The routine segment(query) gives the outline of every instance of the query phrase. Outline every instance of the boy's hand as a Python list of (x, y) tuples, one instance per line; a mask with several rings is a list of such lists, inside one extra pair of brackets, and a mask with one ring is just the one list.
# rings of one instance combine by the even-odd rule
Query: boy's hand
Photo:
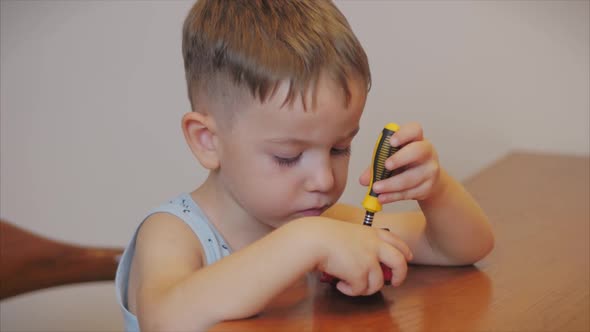
[(349, 296), (370, 295), (380, 290), (384, 284), (384, 277), (380, 262), (392, 269), (393, 273), (390, 284), (396, 286), (402, 283), (407, 273), (407, 262), (413, 257), (408, 246), (396, 235), (386, 230), (349, 223), (322, 217), (322, 220), (312, 220), (306, 227), (305, 233), (309, 237), (314, 238), (319, 245), (318, 255), (320, 255), (317, 267), (320, 271), (330, 274), (340, 280), (336, 285), (339, 291)]
[[(373, 190), (379, 194), (378, 200), (383, 204), (403, 200), (423, 200), (428, 198), (439, 189), (439, 183), (440, 167), (437, 154), (431, 143), (423, 137), (423, 130), (420, 124), (416, 123), (412, 123), (402, 126), (390, 139), (391, 145), (395, 147), (402, 147), (399, 151), (387, 159), (385, 163), (385, 167), (390, 170), (401, 170), (401, 172), (389, 178), (373, 183)], [(363, 173), (360, 178), (360, 185), (369, 186), (371, 177), (371, 169), (369, 166)]]

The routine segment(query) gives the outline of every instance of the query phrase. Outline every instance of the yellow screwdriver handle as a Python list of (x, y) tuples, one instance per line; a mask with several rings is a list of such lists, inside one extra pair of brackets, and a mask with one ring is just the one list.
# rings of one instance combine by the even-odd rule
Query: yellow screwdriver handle
[(385, 162), (388, 158), (399, 150), (399, 147), (392, 147), (390, 143), (390, 139), (393, 135), (393, 134), (399, 130), (399, 126), (395, 123), (388, 123), (383, 129), (377, 141), (373, 151), (372, 172), (371, 179), (367, 193), (362, 203), (363, 206), (367, 212), (374, 213), (381, 211), (382, 207), (377, 198), (378, 194), (373, 191), (373, 184), (381, 180), (388, 178), (393, 175), (393, 171), (389, 170), (385, 168)]

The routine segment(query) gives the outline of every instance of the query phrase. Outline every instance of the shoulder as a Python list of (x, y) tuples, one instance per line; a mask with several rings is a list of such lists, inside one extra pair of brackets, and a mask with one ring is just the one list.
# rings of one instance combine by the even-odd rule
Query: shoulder
[(178, 217), (172, 214), (164, 212), (156, 212), (148, 217), (143, 223), (138, 231), (136, 243), (136, 256), (140, 256), (142, 252), (149, 252), (151, 256), (167, 256), (173, 254), (180, 258), (191, 258), (190, 260), (199, 265), (203, 264), (204, 260), (203, 249), (199, 240), (189, 225)]
[(184, 221), (172, 214), (163, 212), (157, 212), (150, 215), (142, 224), (138, 230), (135, 242), (135, 249), (128, 278), (127, 294), (122, 295), (127, 297), (128, 308), (131, 313), (137, 314), (138, 295), (143, 294), (149, 297), (156, 297), (164, 291), (185, 278), (191, 273), (205, 265), (205, 254), (200, 242), (191, 229)]
[(133, 260), (132, 275), (136, 274), (141, 280), (156, 280), (181, 278), (205, 265), (205, 254), (201, 243), (189, 226), (182, 220), (175, 216), (168, 213), (154, 213), (147, 218), (138, 231), (136, 242), (135, 253)]

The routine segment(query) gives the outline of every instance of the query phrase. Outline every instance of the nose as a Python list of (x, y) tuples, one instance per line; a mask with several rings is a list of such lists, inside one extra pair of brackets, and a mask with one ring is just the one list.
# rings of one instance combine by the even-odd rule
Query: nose
[(306, 181), (305, 186), (306, 190), (312, 192), (326, 192), (330, 191), (333, 187), (335, 182), (334, 171), (330, 162), (328, 161), (324, 161), (309, 170), (309, 174)]

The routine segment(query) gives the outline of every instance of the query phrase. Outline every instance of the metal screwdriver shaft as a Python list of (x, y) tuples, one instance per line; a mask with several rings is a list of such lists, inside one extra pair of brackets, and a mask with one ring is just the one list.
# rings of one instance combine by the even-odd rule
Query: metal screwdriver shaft
[(363, 223), (363, 225), (370, 226), (372, 226), (373, 219), (374, 217), (374, 213), (367, 211), (366, 212), (365, 217)]

